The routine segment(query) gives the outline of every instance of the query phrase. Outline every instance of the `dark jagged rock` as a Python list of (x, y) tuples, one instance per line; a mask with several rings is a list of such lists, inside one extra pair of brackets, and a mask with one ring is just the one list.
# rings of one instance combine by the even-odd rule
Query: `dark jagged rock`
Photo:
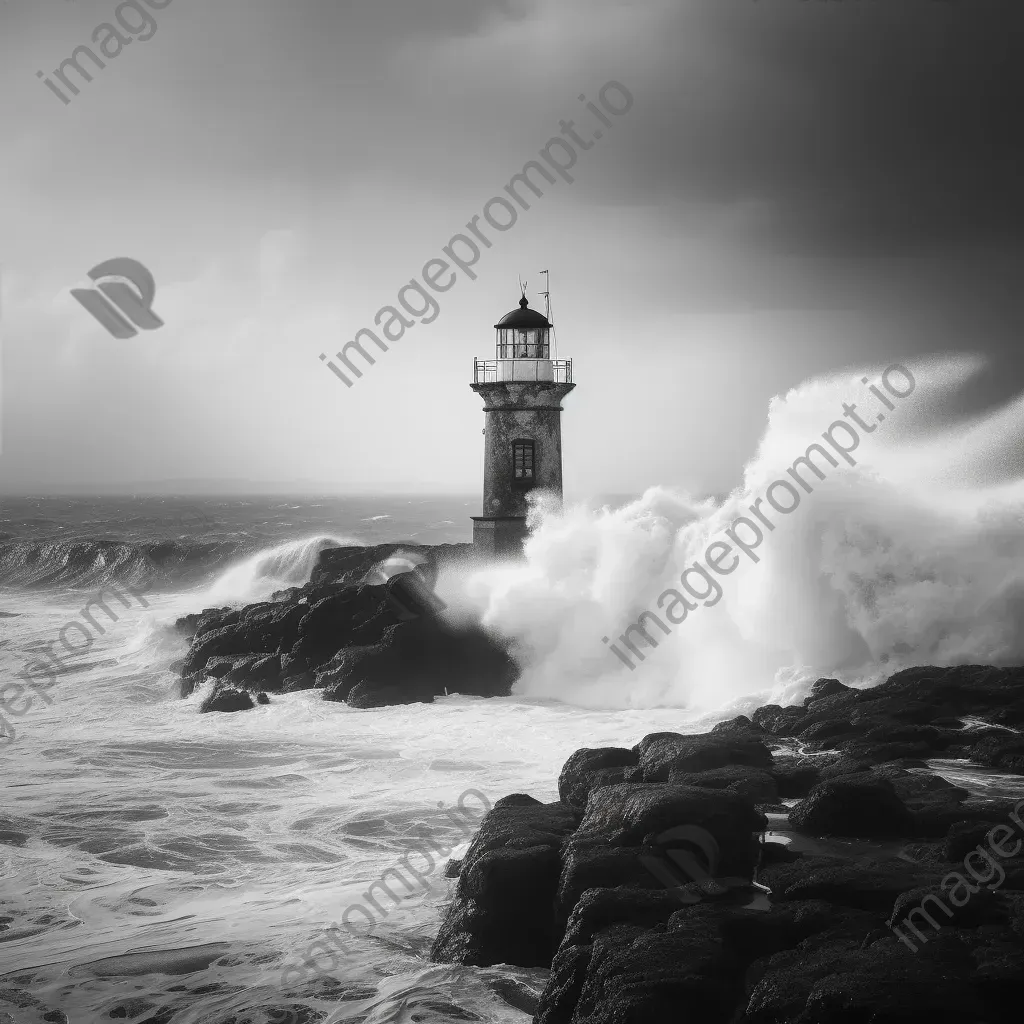
[(282, 680), (281, 676), (280, 655), (253, 655), (237, 660), (225, 677), (228, 682), (241, 688), (252, 689), (279, 689)]
[(846, 754), (840, 754), (822, 765), (819, 772), (821, 781), (825, 781), (836, 778), (870, 771), (874, 765), (873, 761), (865, 757), (859, 757)]
[(454, 896), (430, 955), (436, 960), (483, 967), (502, 962), (533, 966), (548, 966), (558, 942), (551, 912), (559, 879), (561, 842), (575, 829), (579, 817), (569, 808), (559, 803), (545, 805), (527, 796), (517, 795), (500, 799), (486, 815), (463, 861)]
[(982, 763), (999, 769), (1016, 773), (1024, 773), (1024, 737), (1018, 735), (989, 736), (971, 745), (970, 750), (971, 756)]
[(766, 738), (766, 730), (752, 722), (747, 716), (741, 716), (716, 724), (711, 730), (711, 735), (718, 736), (728, 736), (750, 742), (763, 742)]
[(897, 797), (911, 813), (915, 823), (914, 833), (923, 836), (942, 836), (948, 831), (949, 823), (960, 815), (962, 805), (969, 796), (969, 792), (934, 774), (909, 771), (896, 762), (873, 767), (871, 775), (876, 778), (883, 778), (889, 781)]
[(315, 688), (315, 679), (309, 672), (301, 672), (297, 674), (286, 676), (282, 681), (280, 693), (291, 693)]
[(820, 678), (812, 684), (810, 695), (804, 701), (805, 707), (823, 698), (851, 692), (851, 688), (847, 687), (838, 680), (833, 678)]
[[(657, 930), (628, 925), (606, 929), (594, 938), (579, 987), (579, 994), (572, 1019), (600, 1024), (616, 1024), (620, 1021), (678, 1021), (681, 1007), (689, 1018), (708, 1024), (725, 1024), (731, 1017), (734, 1004), (733, 986), (735, 981), (728, 956), (713, 928), (697, 914), (681, 919), (675, 927)], [(549, 1011), (538, 1020), (551, 1024), (559, 1019)]]
[(214, 656), (207, 661), (203, 671), (203, 676), (219, 679), (227, 675), (239, 664), (257, 657), (253, 655), (236, 655), (232, 656)]
[(181, 672), (183, 677), (190, 677), (203, 672), (208, 661), (215, 656), (239, 656), (251, 653), (246, 645), (245, 637), (229, 625), (213, 629), (205, 633), (194, 641), (184, 659)]
[(984, 842), (990, 830), (1004, 823), (996, 821), (969, 821), (964, 820), (953, 823), (950, 827), (946, 835), (942, 853), (947, 861), (962, 861), (968, 852)]
[(638, 764), (645, 782), (666, 782), (672, 770), (695, 772), (739, 764), (768, 769), (772, 763), (772, 755), (767, 745), (758, 739), (737, 738), (727, 732), (718, 734), (683, 735), (672, 733), (661, 733), (648, 735), (633, 748), (638, 756)]
[(821, 777), (821, 768), (818, 763), (821, 759), (815, 759), (775, 755), (770, 774), (775, 781), (780, 798), (805, 797)]
[(914, 954), (891, 938), (882, 938), (864, 947), (854, 937), (846, 941), (809, 942), (771, 957), (752, 992), (742, 1020), (754, 1024), (775, 1024), (790, 1021), (811, 1024), (844, 1024), (855, 1021), (895, 1024), (960, 1024), (995, 1020), (971, 981), (971, 965), (967, 956), (961, 955), (958, 964), (934, 961)]
[(678, 785), (727, 790), (748, 798), (754, 803), (765, 803), (774, 804), (779, 801), (778, 785), (772, 775), (767, 771), (747, 765), (729, 765), (721, 768), (693, 773), (671, 769), (668, 782)]
[[(434, 694), (430, 689), (405, 685), (384, 686), (363, 682), (357, 684), (349, 690), (345, 700), (351, 707), (362, 709), (418, 703), (434, 703)], [(325, 700), (330, 698), (325, 692)]]
[(752, 722), (770, 734), (777, 736), (788, 736), (795, 735), (795, 730), (799, 722), (803, 720), (807, 713), (805, 708), (801, 706), (794, 706), (782, 707), (778, 705), (766, 705), (756, 710), (753, 715)]
[(685, 823), (706, 829), (716, 840), (722, 852), (720, 867), (723, 874), (740, 875), (751, 871), (757, 860), (757, 848), (752, 836), (768, 827), (764, 816), (755, 810), (752, 801), (732, 792), (669, 784), (634, 785), (627, 783), (597, 789), (591, 793), (585, 812), (573, 837), (573, 843), (599, 837), (602, 844), (623, 847), (638, 846), (648, 836)]
[(812, 832), (837, 836), (888, 837), (913, 834), (914, 826), (912, 814), (896, 794), (890, 782), (871, 773), (829, 779), (814, 786), (807, 797), (790, 812), (790, 822)]
[(901, 862), (876, 863), (870, 862), (846, 863), (834, 857), (805, 856), (791, 863), (771, 865), (759, 874), (759, 880), (771, 887), (773, 901), (785, 902), (813, 900), (823, 900), (832, 905), (887, 915), (901, 892), (941, 879), (938, 871)]
[(178, 621), (179, 630), (192, 634), (192, 645), (180, 665), (182, 697), (190, 695), (206, 678), (223, 678), (235, 688), (255, 692), (289, 692), (316, 687), (323, 690), (324, 700), (343, 701), (360, 708), (430, 701), (446, 692), (488, 696), (508, 694), (519, 672), (505, 647), (477, 626), (450, 624), (442, 614), (444, 605), (429, 591), (437, 577), (437, 561), (454, 563), (471, 558), (471, 545), (447, 545), (419, 549), (421, 568), (379, 580), (372, 570), (396, 550), (395, 544), (371, 548), (333, 548), (322, 551), (309, 584), (276, 593), (273, 599), (238, 609), (211, 609)]
[(559, 797), (562, 802), (582, 811), (585, 806), (591, 789), (597, 785), (607, 785), (626, 780), (626, 770), (637, 765), (638, 755), (635, 750), (623, 748), (584, 748), (572, 754), (563, 767), (558, 782)]
[[(662, 732), (643, 737), (634, 748), (581, 749), (568, 758), (559, 777), (560, 804), (542, 805), (521, 795), (500, 802), (485, 820), (465, 862), (432, 957), (436, 960), (481, 965), (552, 966), (534, 1024), (656, 1024), (689, 1019), (730, 1024), (853, 1024), (939, 1021), (983, 1024), (1005, 1019), (1024, 978), (1024, 842), (974, 886), (969, 905), (941, 921), (912, 948), (897, 939), (904, 920), (929, 895), (939, 895), (972, 850), (980, 858), (993, 825), (1013, 821), (1016, 801), (975, 797), (929, 770), (926, 757), (1014, 754), (1014, 734), (996, 727), (966, 727), (952, 716), (1015, 716), (1019, 671), (970, 668), (904, 672), (873, 691), (848, 689), (832, 680), (819, 680), (804, 707), (760, 709), (695, 737)], [(771, 891), (767, 902), (732, 900), (728, 887), (706, 890), (676, 873), (652, 873), (650, 858), (681, 850), (694, 861), (693, 826), (712, 838), (717, 849), (714, 877), (740, 886), (751, 877)], [(768, 824), (753, 804), (785, 795), (805, 797), (788, 815), (793, 847), (757, 840)], [(772, 754), (773, 736), (801, 735)]]
[(251, 710), (257, 705), (252, 695), (248, 691), (218, 684), (214, 690), (202, 703), (200, 709), (200, 713), (219, 712), (233, 712)]
[(184, 635), (195, 639), (212, 629), (234, 624), (241, 618), (241, 609), (233, 610), (226, 608), (209, 608), (197, 613), (189, 614), (178, 619), (175, 624), (176, 630)]

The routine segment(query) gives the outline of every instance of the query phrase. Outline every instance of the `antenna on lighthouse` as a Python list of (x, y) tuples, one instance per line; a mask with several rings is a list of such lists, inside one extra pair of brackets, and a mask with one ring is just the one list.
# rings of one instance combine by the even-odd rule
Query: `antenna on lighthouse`
[(557, 345), (556, 334), (552, 317), (552, 308), (550, 294), (550, 279), (548, 270), (543, 270), (539, 272), (545, 276), (545, 290), (540, 293), (545, 298), (545, 316), (552, 325), (551, 332), (551, 358), (554, 359), (557, 355)]

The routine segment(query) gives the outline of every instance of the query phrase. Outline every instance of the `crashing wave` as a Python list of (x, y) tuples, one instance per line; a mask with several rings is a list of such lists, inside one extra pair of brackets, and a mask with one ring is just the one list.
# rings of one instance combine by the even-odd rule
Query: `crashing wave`
[(0, 586), (17, 588), (70, 587), (89, 587), (110, 583), (156, 586), (203, 580), (239, 550), (236, 542), (184, 543), (176, 541), (153, 543), (132, 543), (116, 541), (71, 540), (56, 542), (35, 542), (27, 541), (0, 543)]
[(301, 586), (309, 581), (322, 551), (334, 547), (365, 546), (358, 539), (337, 537), (328, 535), (317, 536), (285, 542), (272, 548), (260, 550), (227, 569), (212, 585), (205, 597), (206, 604), (212, 607), (235, 604), (247, 604), (265, 600), (278, 590)]

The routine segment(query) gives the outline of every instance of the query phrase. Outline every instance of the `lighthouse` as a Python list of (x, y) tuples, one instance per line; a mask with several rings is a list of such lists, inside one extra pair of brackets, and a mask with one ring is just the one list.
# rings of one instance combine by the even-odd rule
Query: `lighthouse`
[(483, 515), (473, 517), (473, 544), (481, 553), (499, 555), (520, 555), (526, 535), (527, 496), (537, 489), (562, 498), (561, 401), (573, 388), (571, 360), (551, 359), (552, 325), (548, 317), (530, 307), (524, 291), (518, 307), (496, 323), (495, 359), (474, 359), (473, 390), (483, 398), (485, 417)]

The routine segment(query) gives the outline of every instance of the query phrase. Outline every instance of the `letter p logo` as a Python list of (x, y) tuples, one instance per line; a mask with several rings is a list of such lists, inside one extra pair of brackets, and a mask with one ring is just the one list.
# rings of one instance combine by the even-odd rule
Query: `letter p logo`
[(387, 559), (373, 567), (363, 580), (365, 584), (386, 587), (387, 601), (399, 621), (410, 621), (426, 615), (434, 615), (446, 608), (447, 604), (432, 591), (437, 577), (437, 570), (431, 559), (418, 552), (398, 547)]
[[(116, 258), (97, 265), (88, 272), (89, 279), (97, 282), (97, 290), (85, 289), (72, 289), (71, 294), (114, 337), (121, 339), (134, 337), (138, 332), (136, 328), (152, 331), (165, 323), (150, 309), (155, 295), (155, 281), (149, 270), (139, 262), (129, 258)], [(100, 281), (104, 278), (119, 278), (124, 280)], [(123, 282), (128, 281), (133, 287)]]
[[(713, 878), (718, 866), (720, 853), (718, 843), (708, 831), (698, 826), (684, 825), (669, 829), (656, 836), (653, 845), (644, 849), (639, 858), (644, 867), (653, 875), (683, 904), (699, 903), (704, 895), (720, 895), (728, 889)], [(678, 871), (666, 862), (666, 857), (673, 862)]]

